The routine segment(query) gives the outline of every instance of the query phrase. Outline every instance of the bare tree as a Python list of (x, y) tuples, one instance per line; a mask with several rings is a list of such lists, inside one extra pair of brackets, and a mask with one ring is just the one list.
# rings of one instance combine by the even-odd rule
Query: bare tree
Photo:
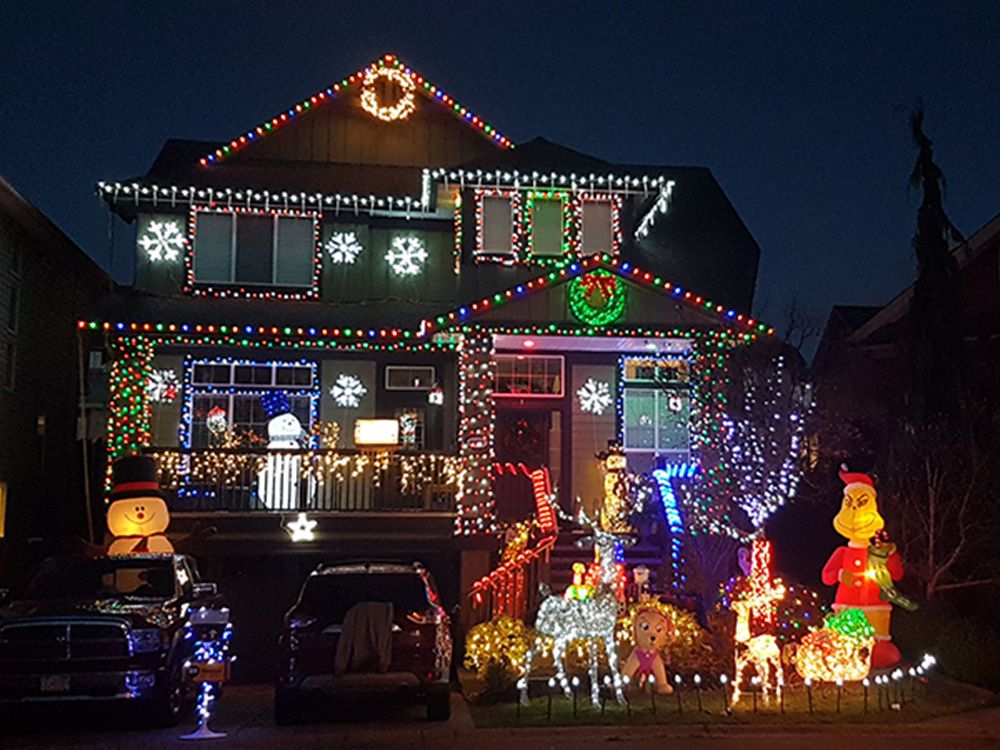
[(921, 584), (927, 599), (949, 590), (997, 584), (996, 568), (997, 560), (995, 536), (1000, 530), (995, 507), (995, 489), (1000, 478), (1000, 445), (995, 437), (1000, 426), (1000, 415), (993, 405), (982, 405), (957, 418), (902, 429), (893, 442), (880, 469), (882, 505), (907, 559), (908, 570)]

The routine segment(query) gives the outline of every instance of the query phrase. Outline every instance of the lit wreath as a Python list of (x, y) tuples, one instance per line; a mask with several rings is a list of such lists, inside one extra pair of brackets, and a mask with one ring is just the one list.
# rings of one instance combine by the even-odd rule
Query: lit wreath
[(626, 291), (620, 279), (610, 272), (599, 269), (576, 278), (569, 284), (568, 299), (570, 312), (580, 321), (595, 326), (603, 326), (618, 321), (623, 315), (626, 304)]
[[(362, 107), (369, 113), (377, 118), (388, 122), (405, 119), (415, 110), (415, 84), (409, 76), (399, 69), (392, 67), (379, 67), (368, 70), (364, 78), (362, 91), (360, 96)], [(380, 78), (398, 84), (402, 92), (402, 96), (391, 106), (387, 106), (380, 103), (375, 86)]]

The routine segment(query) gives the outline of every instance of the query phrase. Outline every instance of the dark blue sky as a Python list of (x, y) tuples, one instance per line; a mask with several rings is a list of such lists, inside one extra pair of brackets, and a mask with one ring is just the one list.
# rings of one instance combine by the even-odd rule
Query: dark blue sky
[(142, 174), (168, 136), (225, 141), (390, 50), (518, 142), (539, 135), (616, 162), (709, 166), (763, 249), (756, 311), (778, 326), (791, 299), (824, 316), (832, 303), (884, 303), (912, 279), (911, 239), (917, 196), (906, 191), (914, 155), (901, 108), (923, 96), (939, 161), (949, 179), (948, 208), (955, 224), (969, 234), (1000, 211), (1000, 7), (999, 3), (818, 3), (586, 2), (460, 2), (424, 4), (304, 2), (35, 2), (11, 0), (0, 9), (0, 172), (98, 260), (108, 259), (107, 216), (93, 193), (94, 182)]

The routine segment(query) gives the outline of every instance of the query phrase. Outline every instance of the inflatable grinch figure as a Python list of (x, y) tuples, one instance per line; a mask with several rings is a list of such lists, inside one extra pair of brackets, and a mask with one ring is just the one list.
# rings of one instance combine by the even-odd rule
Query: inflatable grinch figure
[[(835, 530), (848, 540), (848, 544), (835, 550), (824, 567), (822, 573), (823, 584), (838, 585), (833, 610), (838, 613), (848, 609), (860, 609), (875, 630), (875, 644), (872, 652), (871, 665), (873, 669), (884, 669), (892, 666), (900, 660), (900, 653), (891, 641), (890, 629), (891, 609), (891, 597), (886, 595), (884, 587), (892, 588), (891, 581), (902, 579), (904, 566), (894, 545), (889, 546), (883, 533), (884, 521), (878, 511), (874, 486), (871, 478), (864, 474), (848, 472), (844, 469), (838, 474), (845, 484), (842, 505), (833, 522)], [(878, 539), (874, 556), (870, 545), (874, 537)]]

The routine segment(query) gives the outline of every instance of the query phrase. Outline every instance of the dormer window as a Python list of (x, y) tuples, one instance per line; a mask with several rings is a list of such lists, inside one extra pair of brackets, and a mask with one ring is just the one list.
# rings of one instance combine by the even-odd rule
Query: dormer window
[(315, 213), (301, 212), (195, 209), (192, 216), (193, 236), (192, 257), (188, 265), (188, 288), (192, 293), (226, 296), (305, 298), (318, 294), (318, 260), (317, 217)]

